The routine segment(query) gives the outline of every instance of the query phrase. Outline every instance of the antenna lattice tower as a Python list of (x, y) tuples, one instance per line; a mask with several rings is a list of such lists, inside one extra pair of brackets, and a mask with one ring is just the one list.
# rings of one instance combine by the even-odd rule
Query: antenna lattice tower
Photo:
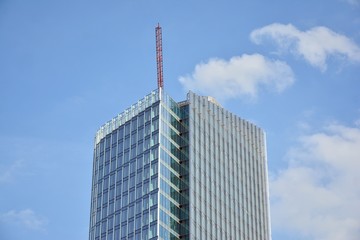
[(163, 82), (163, 65), (162, 46), (162, 30), (159, 24), (158, 25), (155, 29), (156, 35), (156, 51), (157, 69), (157, 73), (158, 89), (163, 88), (164, 83)]

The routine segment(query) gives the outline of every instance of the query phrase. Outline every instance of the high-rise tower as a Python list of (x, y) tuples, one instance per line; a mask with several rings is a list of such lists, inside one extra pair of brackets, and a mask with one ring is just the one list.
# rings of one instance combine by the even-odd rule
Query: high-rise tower
[(264, 132), (253, 124), (236, 116), (222, 107), (212, 97), (201, 97), (189, 91), (186, 101), (176, 102), (163, 91), (157, 89), (108, 122), (100, 128), (95, 137), (89, 240), (105, 239), (109, 240), (130, 239), (241, 239), (264, 240), (270, 239), (269, 232), (267, 171), (265, 140)]
[(222, 107), (211, 97), (199, 96), (189, 91), (185, 101), (175, 102), (163, 89), (161, 28), (158, 24), (156, 31), (158, 88), (105, 124), (96, 132), (94, 150), (89, 240), (164, 239), (221, 239), (270, 240), (268, 200), (267, 165), (264, 131), (253, 124), (236, 116)]

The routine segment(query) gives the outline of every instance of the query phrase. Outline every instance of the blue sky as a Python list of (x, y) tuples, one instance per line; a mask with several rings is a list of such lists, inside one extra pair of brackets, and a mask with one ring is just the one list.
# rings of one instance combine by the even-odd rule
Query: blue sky
[(101, 125), (151, 91), (156, 88), (156, 73), (154, 28), (159, 21), (163, 28), (163, 38), (165, 90), (178, 101), (184, 100), (189, 89), (199, 94), (214, 96), (229, 110), (256, 123), (267, 132), (267, 140), (271, 206), (272, 236), (273, 240), (294, 239), (356, 240), (360, 238), (360, 178), (358, 172), (360, 162), (360, 0), (301, 1), (297, 2), (281, 0), (270, 1), (200, 0), (191, 1), (137, 0), (108, 1), (78, 0), (47, 1), (0, 0), (0, 239), (7, 240), (34, 239), (71, 240), (88, 239), (93, 142), (95, 133)]

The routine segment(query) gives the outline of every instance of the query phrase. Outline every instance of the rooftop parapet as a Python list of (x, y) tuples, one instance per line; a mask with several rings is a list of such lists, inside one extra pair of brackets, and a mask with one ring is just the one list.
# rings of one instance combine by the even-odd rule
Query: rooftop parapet
[(115, 117), (101, 126), (99, 130), (96, 132), (95, 139), (95, 147), (101, 140), (101, 139), (105, 137), (105, 136), (113, 131), (138, 114), (142, 111), (143, 111), (154, 103), (160, 100), (160, 96), (158, 88), (149, 94), (147, 95), (136, 103), (132, 105), (121, 113), (120, 113)]

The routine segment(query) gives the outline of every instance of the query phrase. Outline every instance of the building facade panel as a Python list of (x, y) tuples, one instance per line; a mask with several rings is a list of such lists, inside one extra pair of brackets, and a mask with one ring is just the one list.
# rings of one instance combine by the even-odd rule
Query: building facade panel
[(268, 199), (266, 169), (265, 136), (262, 130), (253, 124), (236, 116), (223, 108), (219, 104), (208, 97), (198, 96), (192, 92), (188, 93), (189, 109), (189, 129), (191, 133), (189, 149), (190, 183), (190, 239), (269, 239)]

